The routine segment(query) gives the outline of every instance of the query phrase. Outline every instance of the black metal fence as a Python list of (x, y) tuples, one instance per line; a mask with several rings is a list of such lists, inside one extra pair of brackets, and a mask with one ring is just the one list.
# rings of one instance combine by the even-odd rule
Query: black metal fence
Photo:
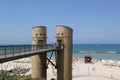
[(4, 57), (8, 57), (6, 56), (9, 55), (15, 56), (17, 53), (17, 55), (26, 54), (27, 52), (41, 50), (46, 49), (50, 49), (55, 48), (53, 44), (48, 44), (44, 45), (1, 45), (0, 48), (0, 56), (3, 56), (4, 54)]

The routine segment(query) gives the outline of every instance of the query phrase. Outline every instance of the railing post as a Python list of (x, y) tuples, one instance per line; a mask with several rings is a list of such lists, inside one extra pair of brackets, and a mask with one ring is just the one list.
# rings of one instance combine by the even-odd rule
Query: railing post
[(30, 51), (32, 51), (32, 44), (30, 47)]
[(26, 51), (26, 50), (24, 45), (24, 55)]
[(13, 57), (14, 55), (14, 47), (13, 45), (12, 49)]
[(31, 50), (31, 46), (29, 44), (29, 53)]
[(37, 49), (37, 44), (36, 46), (36, 51)]
[(38, 49), (39, 51), (40, 47), (38, 44)]
[(19, 49), (19, 56), (20, 54), (20, 46), (18, 47)]
[(57, 51), (55, 51), (55, 55), (56, 65), (56, 69), (57, 67)]
[(6, 50), (7, 46), (5, 46), (5, 59), (6, 57)]
[(26, 48), (26, 52), (29, 52), (29, 46), (27, 44)]
[(32, 45), (33, 49), (34, 52), (34, 45)]
[(32, 45), (32, 50), (34, 53), (34, 45)]
[(26, 51), (30, 52), (30, 46), (29, 45), (27, 46), (28, 50)]
[(31, 49), (31, 45), (28, 45), (28, 50), (30, 53)]

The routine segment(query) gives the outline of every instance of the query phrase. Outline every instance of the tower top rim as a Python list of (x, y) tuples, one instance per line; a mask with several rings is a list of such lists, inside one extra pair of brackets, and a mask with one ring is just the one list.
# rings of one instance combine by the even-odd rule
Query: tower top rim
[(46, 28), (46, 26), (36, 26), (32, 27), (32, 29), (35, 28)]
[(58, 25), (55, 27), (64, 27), (72, 30), (72, 31), (74, 30), (70, 27), (63, 25)]

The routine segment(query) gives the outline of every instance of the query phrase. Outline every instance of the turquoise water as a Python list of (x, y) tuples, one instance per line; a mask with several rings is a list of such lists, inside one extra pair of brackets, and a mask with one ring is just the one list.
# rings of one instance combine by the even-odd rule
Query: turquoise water
[[(109, 59), (116, 60), (120, 60), (120, 44), (73, 44), (73, 57), (82, 58), (84, 58), (84, 56), (88, 56), (88, 55), (93, 57), (95, 59)], [(0, 55), (2, 52), (1, 51), (5, 49), (1, 48), (0, 49)], [(18, 51), (17, 47), (15, 50), (14, 48), (14, 52), (17, 52)], [(12, 53), (8, 50), (11, 48), (6, 48), (8, 49), (7, 53)], [(108, 54), (112, 52), (113, 53), (117, 53), (115, 54)], [(51, 52), (47, 55), (50, 56), (50, 54), (53, 52)]]
[[(73, 47), (73, 57), (82, 58), (84, 58), (84, 56), (89, 56), (87, 55), (91, 56), (96, 59), (109, 59), (116, 60), (120, 60), (120, 44), (74, 44)], [(117, 53), (115, 54), (108, 54), (113, 52), (113, 53)], [(84, 52), (84, 54), (80, 53), (83, 52)]]

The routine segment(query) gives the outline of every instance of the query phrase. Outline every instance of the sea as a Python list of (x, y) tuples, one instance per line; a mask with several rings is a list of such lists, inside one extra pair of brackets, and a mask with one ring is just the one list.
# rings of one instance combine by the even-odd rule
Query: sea
[[(120, 44), (73, 44), (73, 49), (72, 47), (73, 51), (72, 49), (73, 53), (73, 57), (78, 58), (84, 58), (86, 56), (90, 56), (94, 59), (98, 59), (99, 60), (103, 59), (107, 60), (111, 59), (109, 60), (120, 60)], [(51, 51), (49, 55), (48, 53), (48, 57), (52, 56), (50, 55), (51, 53)], [(8, 49), (8, 53), (12, 53), (9, 51)], [(0, 48), (0, 52), (2, 49), (3, 48)], [(19, 51), (17, 49), (14, 51)], [(1, 51), (0, 53), (1, 55)]]
[(73, 44), (73, 57), (80, 58), (84, 58), (86, 56), (90, 56), (94, 59), (99, 59), (99, 60), (103, 59), (107, 60), (111, 59), (109, 60), (120, 60), (120, 44)]

